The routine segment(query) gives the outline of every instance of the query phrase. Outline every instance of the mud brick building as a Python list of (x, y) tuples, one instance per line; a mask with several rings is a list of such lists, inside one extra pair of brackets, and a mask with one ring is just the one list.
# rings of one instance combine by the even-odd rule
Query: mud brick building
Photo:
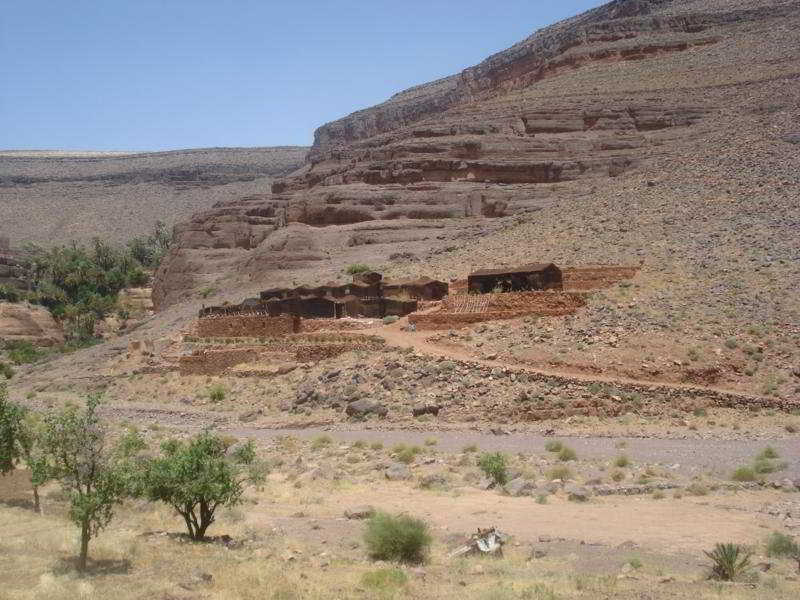
[(497, 291), (508, 292), (536, 291), (545, 290), (563, 290), (563, 277), (562, 272), (554, 263), (542, 263), (540, 264), (529, 264), (514, 268), (492, 269), (477, 270), (468, 276), (468, 289), (470, 293), (486, 294)]
[(380, 273), (366, 272), (353, 275), (352, 282), (344, 284), (332, 282), (317, 287), (303, 286), (291, 289), (285, 288), (274, 288), (261, 292), (259, 298), (248, 298), (240, 304), (205, 308), (200, 311), (200, 317), (230, 314), (261, 314), (271, 317), (290, 315), (308, 319), (337, 319), (348, 317), (382, 318), (386, 316), (405, 316), (417, 310), (419, 300), (440, 300), (448, 294), (448, 287), (446, 283), (428, 278), (385, 283)]

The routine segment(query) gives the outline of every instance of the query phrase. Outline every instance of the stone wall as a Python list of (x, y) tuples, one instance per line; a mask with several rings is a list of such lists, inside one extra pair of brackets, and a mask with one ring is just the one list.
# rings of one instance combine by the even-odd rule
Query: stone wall
[(232, 316), (225, 316), (207, 317), (199, 319), (197, 323), (197, 336), (206, 338), (217, 337), (272, 337), (289, 335), (300, 330), (300, 320), (295, 325), (295, 319), (289, 315), (284, 315), (276, 317), (270, 317), (259, 315), (234, 315)]
[(251, 362), (259, 357), (257, 351), (252, 348), (236, 348), (231, 349), (199, 351), (187, 356), (180, 357), (179, 364), (179, 371), (181, 375), (218, 375), (236, 365)]
[(464, 296), (456, 296), (443, 301), (441, 311), (428, 314), (413, 314), (409, 316), (409, 323), (414, 324), (418, 330), (443, 330), (465, 327), (478, 322), (513, 319), (531, 315), (542, 316), (564, 316), (572, 314), (579, 308), (585, 305), (585, 301), (579, 294), (559, 292), (517, 292), (513, 293), (492, 294), (473, 296), (468, 298), (483, 301), (484, 310), (470, 312), (458, 311)]

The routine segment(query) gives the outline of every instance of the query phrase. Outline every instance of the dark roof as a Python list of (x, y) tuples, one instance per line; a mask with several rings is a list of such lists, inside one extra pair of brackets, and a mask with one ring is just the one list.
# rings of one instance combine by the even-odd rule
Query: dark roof
[(540, 272), (552, 267), (558, 268), (554, 263), (534, 263), (530, 264), (524, 265), (518, 267), (514, 267), (491, 269), (484, 269), (476, 271), (470, 274), (470, 277), (475, 276), (494, 276), (512, 274), (520, 274), (525, 273)]

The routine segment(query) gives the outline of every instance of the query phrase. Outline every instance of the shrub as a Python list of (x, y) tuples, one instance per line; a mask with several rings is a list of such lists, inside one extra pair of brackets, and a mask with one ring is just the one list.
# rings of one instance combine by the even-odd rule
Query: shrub
[(463, 453), (473, 453), (477, 452), (478, 448), (478, 446), (474, 444), (472, 444), (464, 447), (462, 450)]
[(553, 440), (545, 443), (545, 450), (549, 452), (557, 453), (561, 451), (563, 447), (563, 443), (557, 440)]
[(438, 440), (435, 438), (428, 438), (424, 441), (425, 445), (431, 447), (431, 446), (435, 446), (438, 444)]
[(428, 549), (431, 543), (431, 537), (428, 530), (428, 525), (422, 520), (406, 515), (392, 515), (385, 513), (379, 512), (369, 519), (364, 536), (369, 555), (373, 559), (418, 564), (426, 560)]
[(777, 532), (773, 532), (767, 539), (766, 546), (767, 556), (772, 557), (783, 557), (794, 558), (800, 561), (800, 543), (796, 542), (791, 536)]
[(753, 467), (756, 472), (760, 474), (766, 474), (775, 472), (782, 469), (783, 465), (782, 464), (768, 459), (759, 457), (754, 462)]
[(316, 450), (324, 448), (331, 445), (333, 441), (329, 435), (323, 434), (314, 438), (311, 443), (311, 448)]
[(203, 540), (207, 529), (215, 520), (215, 511), (220, 507), (233, 507), (240, 504), (247, 484), (257, 484), (263, 480), (263, 465), (257, 461), (253, 444), (249, 442), (230, 452), (231, 442), (210, 433), (205, 432), (186, 442), (175, 440), (166, 441), (161, 446), (161, 456), (146, 461), (143, 475), (135, 483), (135, 493), (153, 501), (161, 501), (173, 508), (184, 520), (191, 540)]
[(0, 377), (1, 377), (7, 380), (11, 379), (14, 375), (14, 371), (11, 366), (4, 362), (0, 362)]
[(30, 341), (15, 341), (6, 343), (5, 348), (9, 359), (13, 364), (18, 365), (34, 363), (45, 355), (44, 351), (37, 349)]
[(614, 466), (621, 468), (625, 468), (630, 466), (630, 462), (629, 458), (625, 455), (619, 455), (614, 461)]
[(571, 470), (567, 467), (563, 465), (558, 465), (549, 470), (547, 474), (550, 480), (560, 479), (561, 480), (566, 480), (571, 478), (572, 474)]
[(611, 475), (611, 479), (616, 482), (620, 482), (621, 481), (625, 478), (625, 474), (623, 472), (619, 471), (613, 471)]
[(726, 581), (733, 581), (739, 578), (747, 572), (751, 568), (750, 559), (752, 556), (752, 552), (737, 544), (727, 543), (724, 544), (718, 543), (711, 552), (705, 551), (705, 554), (711, 559), (713, 563), (710, 575), (711, 578)]
[(772, 447), (768, 446), (761, 451), (757, 456), (757, 459), (775, 459), (779, 458), (778, 452)]
[(208, 396), (211, 401), (216, 402), (220, 402), (224, 400), (226, 396), (226, 391), (225, 387), (221, 384), (216, 384), (208, 387)]
[(382, 442), (373, 442), (370, 446), (371, 449), (377, 451), (381, 450), (385, 447), (384, 446)]
[(692, 482), (686, 489), (686, 492), (694, 496), (704, 496), (708, 494), (707, 488), (701, 484), (696, 482)]
[(478, 458), (477, 465), (484, 473), (488, 477), (493, 481), (495, 485), (504, 485), (508, 482), (507, 459), (504, 454), (499, 452), (495, 453), (484, 453)]
[(758, 479), (755, 469), (749, 466), (740, 466), (735, 470), (731, 476), (732, 481), (744, 482), (748, 482), (755, 481)]
[(372, 271), (371, 267), (365, 264), (357, 263), (349, 265), (346, 269), (346, 273), (352, 275)]
[(383, 318), (382, 322), (386, 325), (388, 325), (397, 322), (399, 319), (399, 317), (395, 315), (388, 315)]
[(558, 455), (558, 459), (563, 462), (573, 461), (577, 459), (577, 455), (575, 451), (571, 448), (567, 446), (563, 446)]
[(416, 455), (420, 453), (422, 449), (417, 446), (413, 446), (409, 447), (402, 445), (399, 449), (395, 449), (396, 457), (398, 461), (403, 463), (408, 464), (412, 463), (415, 459)]
[(404, 586), (408, 580), (407, 576), (401, 569), (393, 568), (384, 568), (364, 573), (361, 578), (361, 583), (364, 587), (378, 591), (389, 591), (395, 588)]
[(367, 443), (363, 440), (358, 440), (353, 443), (353, 448), (362, 449), (367, 447)]

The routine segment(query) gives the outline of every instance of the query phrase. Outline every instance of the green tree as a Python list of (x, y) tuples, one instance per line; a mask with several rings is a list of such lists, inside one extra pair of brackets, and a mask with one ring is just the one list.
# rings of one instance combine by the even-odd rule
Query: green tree
[(163, 443), (161, 456), (149, 459), (137, 493), (153, 501), (160, 501), (169, 505), (184, 519), (190, 539), (203, 540), (210, 525), (214, 522), (216, 510), (222, 506), (230, 507), (241, 503), (247, 485), (260, 483), (263, 479), (263, 465), (257, 460), (253, 444), (249, 442), (232, 450), (229, 441), (209, 433), (205, 432), (186, 442), (170, 440)]
[(16, 404), (9, 401), (7, 387), (4, 382), (0, 382), (0, 475), (5, 475), (14, 469), (20, 458), (19, 436), (24, 416), (24, 410)]
[(106, 429), (100, 421), (96, 411), (100, 402), (99, 396), (89, 396), (84, 407), (69, 406), (60, 411), (46, 415), (43, 422), (41, 442), (42, 451), (40, 463), (37, 469), (42, 476), (57, 479), (70, 500), (70, 518), (80, 530), (80, 552), (78, 560), (78, 570), (86, 570), (89, 542), (112, 521), (114, 506), (122, 502), (127, 492), (120, 464), (114, 452), (109, 448)]
[(0, 474), (6, 474), (16, 467), (20, 462), (26, 465), (31, 474), (31, 481), (34, 498), (34, 508), (37, 512), (41, 512), (40, 498), (38, 493), (39, 487), (49, 479), (41, 451), (40, 440), (40, 423), (36, 416), (24, 407), (9, 401), (7, 389), (5, 383), (0, 383)]

